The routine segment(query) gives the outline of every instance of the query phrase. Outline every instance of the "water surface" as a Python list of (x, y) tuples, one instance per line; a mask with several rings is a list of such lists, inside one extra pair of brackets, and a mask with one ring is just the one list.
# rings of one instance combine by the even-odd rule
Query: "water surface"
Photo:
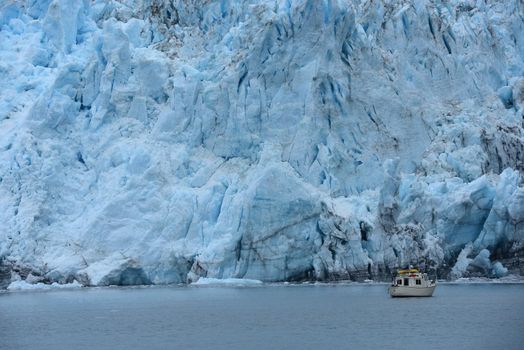
[(475, 284), (474, 285), (438, 285), (433, 298), (415, 298), (395, 299), (388, 297), (386, 285), (347, 285), (269, 286), (243, 288), (221, 287), (108, 288), (42, 292), (12, 292), (0, 294), (0, 349), (342, 349), (524, 349), (524, 285)]

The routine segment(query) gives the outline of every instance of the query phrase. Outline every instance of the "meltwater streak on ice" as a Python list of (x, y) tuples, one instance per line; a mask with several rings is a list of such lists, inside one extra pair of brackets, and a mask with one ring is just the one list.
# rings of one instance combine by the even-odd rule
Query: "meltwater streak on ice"
[(524, 341), (524, 284), (510, 285), (478, 284), (473, 285), (440, 285), (432, 298), (393, 299), (387, 294), (386, 285), (334, 285), (226, 288), (208, 287), (182, 288), (155, 287), (151, 288), (115, 288), (69, 291), (0, 293), (0, 349), (32, 348), (53, 349), (253, 349), (497, 349), (520, 350)]

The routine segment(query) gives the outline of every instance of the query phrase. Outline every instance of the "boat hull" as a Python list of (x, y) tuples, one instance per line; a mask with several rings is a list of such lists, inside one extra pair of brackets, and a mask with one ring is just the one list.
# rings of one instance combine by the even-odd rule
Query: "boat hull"
[(393, 297), (432, 297), (436, 285), (431, 286), (427, 287), (402, 286), (389, 286), (389, 294)]

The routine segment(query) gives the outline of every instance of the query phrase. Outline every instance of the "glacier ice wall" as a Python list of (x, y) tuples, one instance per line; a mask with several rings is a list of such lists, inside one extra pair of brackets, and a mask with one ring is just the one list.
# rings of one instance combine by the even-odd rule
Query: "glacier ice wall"
[(473, 274), (500, 276), (510, 272), (523, 273), (524, 257), (524, 6), (521, 1), (424, 0), (410, 1), (288, 0), (284, 1), (96, 0), (5, 1), (0, 4), (0, 239), (0, 286), (21, 278), (31, 283), (79, 281), (89, 285), (167, 283), (187, 283), (202, 277), (259, 279), (269, 281), (302, 279), (385, 278), (394, 267), (421, 263), (446, 278)]

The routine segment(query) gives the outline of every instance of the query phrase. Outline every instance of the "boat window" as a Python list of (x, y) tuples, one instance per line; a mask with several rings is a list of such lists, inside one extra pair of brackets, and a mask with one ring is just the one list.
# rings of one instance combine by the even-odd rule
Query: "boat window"
[(408, 278), (404, 278), (404, 285), (407, 286), (409, 285), (409, 279)]
[(419, 279), (417, 279), (416, 282), (417, 285), (421, 285), (421, 280)]
[(402, 280), (400, 279), (398, 280), (397, 281), (397, 285), (402, 285)]

